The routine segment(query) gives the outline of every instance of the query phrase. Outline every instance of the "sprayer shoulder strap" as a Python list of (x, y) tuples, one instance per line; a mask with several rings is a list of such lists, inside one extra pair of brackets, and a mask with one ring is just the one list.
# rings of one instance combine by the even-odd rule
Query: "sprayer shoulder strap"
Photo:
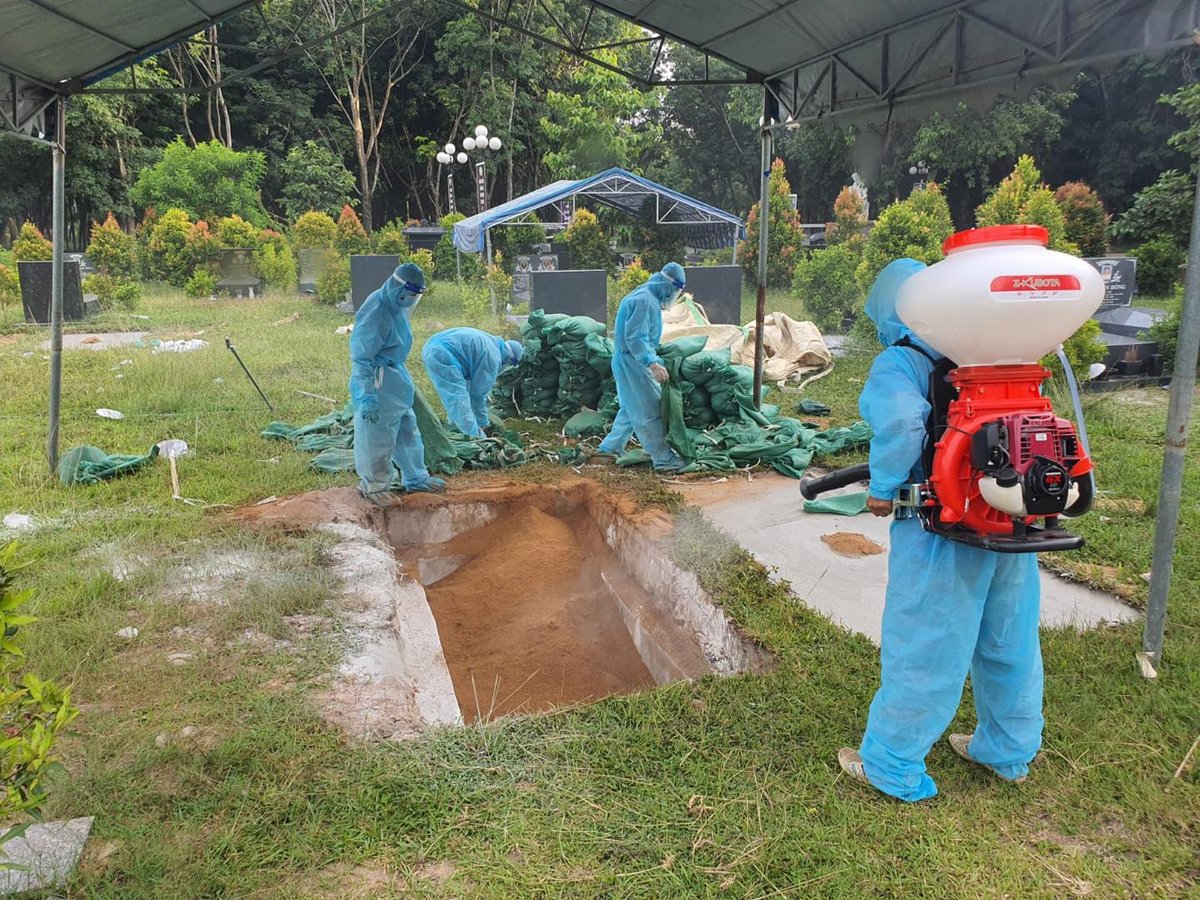
[(915, 343), (906, 335), (892, 345), (906, 347), (917, 352), (928, 359), (933, 365), (929, 378), (929, 400), (931, 408), (926, 423), (926, 437), (923, 450), (922, 460), (926, 478), (931, 475), (935, 449), (947, 426), (949, 405), (957, 396), (958, 392), (949, 379), (949, 373), (957, 367), (953, 361), (946, 357), (936, 357), (924, 348)]

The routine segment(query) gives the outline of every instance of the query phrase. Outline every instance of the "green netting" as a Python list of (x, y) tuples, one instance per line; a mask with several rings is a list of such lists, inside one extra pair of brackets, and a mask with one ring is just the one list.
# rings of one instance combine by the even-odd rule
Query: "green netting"
[(137, 471), (155, 459), (159, 453), (158, 445), (152, 446), (145, 456), (133, 455), (111, 455), (94, 446), (85, 445), (69, 449), (61, 456), (58, 467), (58, 474), (62, 484), (95, 484), (108, 479)]

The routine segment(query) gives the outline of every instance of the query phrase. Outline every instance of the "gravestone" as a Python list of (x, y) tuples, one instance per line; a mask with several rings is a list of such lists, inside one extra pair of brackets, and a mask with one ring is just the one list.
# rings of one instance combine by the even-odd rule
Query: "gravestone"
[(1136, 292), (1136, 259), (1128, 257), (1108, 257), (1104, 258), (1089, 258), (1085, 260), (1099, 271), (1105, 282), (1105, 296), (1098, 313), (1113, 309), (1131, 306), (1133, 297)]
[[(52, 261), (18, 261), (18, 268), (24, 312), (26, 321), (41, 324), (49, 324), (51, 319), (51, 297), (53, 266)], [(78, 262), (69, 262), (64, 259), (63, 268), (64, 277), (63, 288), (63, 321), (81, 321), (87, 314), (81, 287), (80, 267)]]
[(704, 308), (711, 323), (740, 325), (743, 273), (741, 266), (709, 266), (685, 267), (686, 281), (686, 291), (692, 295), (695, 302)]
[(569, 270), (573, 267), (569, 245), (564, 242), (558, 242), (552, 241), (550, 245), (550, 254), (557, 257), (558, 265), (558, 270)]
[(87, 257), (85, 253), (79, 252), (64, 253), (64, 258), (68, 261), (79, 263), (81, 276), (84, 278), (97, 273), (96, 268)]
[(356, 255), (350, 257), (351, 293), (353, 311), (357, 312), (369, 295), (379, 288), (389, 279), (400, 264), (400, 257), (396, 255)]
[(433, 251), (442, 237), (446, 233), (446, 229), (434, 226), (410, 226), (403, 229), (403, 233), (411, 249), (415, 250), (424, 249)]
[(1141, 337), (1157, 322), (1167, 317), (1168, 313), (1164, 310), (1151, 308), (1128, 306), (1099, 311), (1094, 317), (1100, 324), (1102, 331), (1110, 334), (1134, 338)]
[(535, 272), (559, 271), (558, 256), (551, 254), (524, 254), (517, 257), (516, 264), (514, 268), (512, 295), (516, 302), (530, 302), (531, 298), (530, 275)]
[(602, 323), (607, 322), (607, 273), (603, 270), (572, 270), (568, 271), (537, 271), (530, 273), (531, 291), (530, 309), (542, 309), (546, 312), (588, 316)]
[(222, 277), (217, 283), (217, 290), (238, 297), (246, 297), (253, 298), (261, 292), (261, 279), (254, 274), (254, 251), (250, 248), (222, 248), (220, 261)]
[(336, 253), (330, 249), (322, 248), (306, 248), (299, 251), (300, 274), (299, 279), (300, 292), (312, 294), (317, 293), (317, 282), (322, 277), (336, 257)]

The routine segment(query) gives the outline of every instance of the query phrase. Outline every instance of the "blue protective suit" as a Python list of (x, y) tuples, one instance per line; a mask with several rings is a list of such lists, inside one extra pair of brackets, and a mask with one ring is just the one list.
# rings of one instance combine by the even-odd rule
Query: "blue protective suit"
[[(662, 336), (662, 309), (676, 297), (680, 287), (663, 273), (657, 273), (621, 300), (614, 328), (614, 352), (611, 364), (616, 383), (619, 410), (610, 431), (599, 447), (599, 453), (617, 455), (623, 454), (634, 433), (656, 469), (672, 469), (682, 465), (683, 461), (667, 443), (661, 412), (661, 387), (650, 373), (649, 366), (663, 362), (656, 352)], [(682, 281), (682, 269), (672, 262), (679, 275), (675, 277)]]
[[(1040, 594), (1038, 566), (1034, 554), (999, 554), (963, 545), (925, 531), (917, 518), (893, 521), (881, 645), (882, 683), (872, 702), (860, 750), (866, 775), (878, 790), (910, 802), (934, 796), (938, 791), (924, 764), (927, 753), (956, 716), (966, 676), (970, 672), (978, 723), (968, 750), (972, 758), (1012, 780), (1024, 775), (1041, 745), (1043, 674), (1038, 630)], [(891, 263), (880, 275), (867, 299), (866, 310), (886, 348), (875, 360), (860, 399), (860, 411), (875, 435), (870, 444), (871, 496), (893, 500), (901, 484), (926, 480), (921, 461), (929, 399), (930, 360), (911, 348), (891, 346), (906, 335), (919, 343), (897, 316), (894, 304), (901, 284), (924, 265), (906, 258)]]
[(408, 283), (424, 284), (424, 275), (416, 265), (404, 264), (382, 286), (369, 296), (357, 312), (350, 342), (351, 370), (349, 388), (354, 410), (354, 449), (356, 470), (360, 477), (360, 488), (365, 495), (387, 492), (394, 481), (393, 465), (400, 470), (402, 486), (407, 490), (431, 490), (444, 486), (444, 481), (431, 477), (424, 463), (424, 447), (413, 410), (415, 387), (404, 365), (414, 342), (409, 319), (420, 297), (404, 286)]
[(422, 358), (433, 385), (442, 400), (450, 421), (463, 434), (474, 437), (482, 437), (488, 424), (488, 399), (500, 371), (519, 362), (523, 352), (520, 342), (507, 340), (473, 328), (460, 327), (445, 330), (431, 337), (422, 348)]

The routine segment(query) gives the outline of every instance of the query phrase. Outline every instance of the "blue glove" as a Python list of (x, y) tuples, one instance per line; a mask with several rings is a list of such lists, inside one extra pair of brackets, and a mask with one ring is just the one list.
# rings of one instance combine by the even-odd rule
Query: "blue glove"
[(364, 421), (371, 424), (378, 424), (380, 416), (380, 407), (378, 397), (372, 393), (363, 397), (360, 403), (359, 411)]
[(446, 488), (446, 483), (444, 479), (429, 475), (424, 475), (403, 482), (403, 486), (406, 491), (411, 492), (443, 493)]

